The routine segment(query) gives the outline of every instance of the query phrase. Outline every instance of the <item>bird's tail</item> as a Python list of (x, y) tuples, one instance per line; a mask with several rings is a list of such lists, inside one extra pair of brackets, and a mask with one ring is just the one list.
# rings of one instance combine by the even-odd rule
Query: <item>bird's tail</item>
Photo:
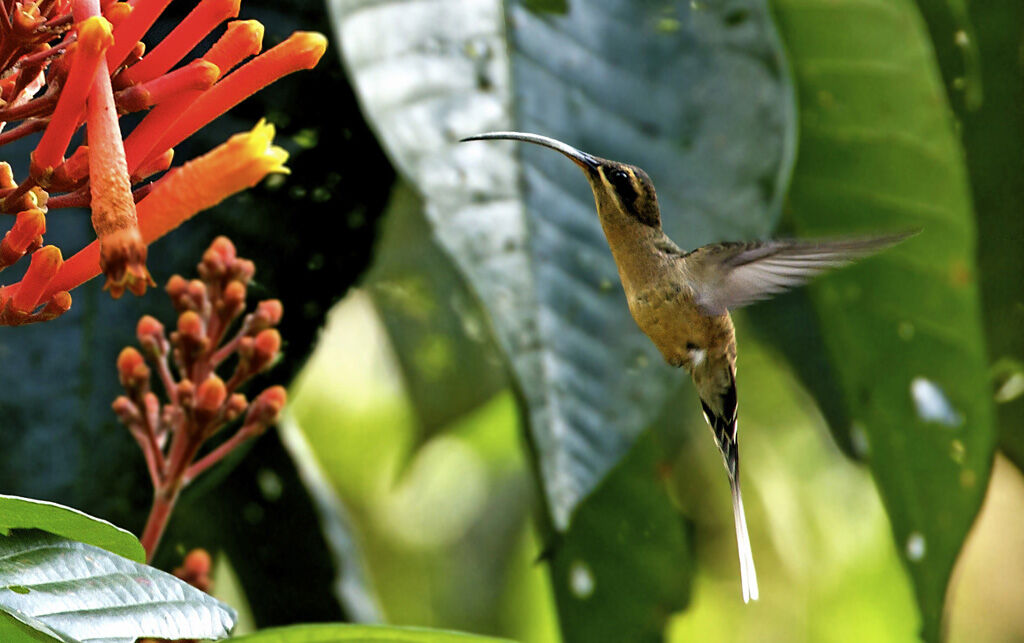
[(758, 585), (752, 552), (747, 527), (741, 492), (738, 477), (730, 476), (730, 484), (731, 488), (740, 567), (743, 598), (745, 603), (759, 598)]

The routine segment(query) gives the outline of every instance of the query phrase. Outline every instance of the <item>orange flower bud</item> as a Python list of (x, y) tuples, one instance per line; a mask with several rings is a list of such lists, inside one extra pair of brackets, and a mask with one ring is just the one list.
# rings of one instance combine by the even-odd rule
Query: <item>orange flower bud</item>
[(218, 236), (204, 253), (202, 260), (198, 267), (200, 276), (206, 281), (221, 281), (227, 273), (229, 267), (233, 265), (237, 257), (236, 250), (233, 243), (226, 236)]
[(191, 380), (187, 379), (182, 379), (177, 385), (177, 394), (180, 404), (185, 407), (193, 406), (195, 395), (195, 387)]
[(117, 360), (117, 366), (120, 382), (132, 398), (136, 398), (148, 391), (150, 371), (139, 351), (131, 347), (126, 347), (120, 353)]
[(205, 339), (205, 326), (201, 318), (195, 311), (188, 310), (179, 315), (177, 329), (179, 334), (183, 337), (189, 338), (190, 340), (198, 343)]
[(138, 322), (136, 331), (138, 340), (143, 349), (153, 355), (159, 355), (165, 353), (168, 349), (168, 343), (164, 331), (164, 326), (156, 319), (149, 315), (144, 315)]
[(9, 163), (5, 161), (0, 161), (0, 189), (6, 190), (16, 188), (17, 184), (14, 179), (13, 171)]
[(184, 300), (187, 290), (187, 281), (179, 275), (176, 274), (171, 276), (167, 283), (165, 290), (170, 298), (176, 310), (180, 312), (188, 308)]
[(215, 375), (211, 375), (208, 379), (201, 383), (197, 390), (196, 399), (196, 409), (204, 412), (213, 413), (217, 411), (227, 398), (227, 391), (223, 380)]
[(189, 573), (195, 575), (202, 575), (209, 574), (211, 570), (211, 558), (208, 552), (201, 548), (197, 548), (189, 552), (186, 556), (183, 562), (183, 568)]
[(253, 328), (259, 330), (272, 326), (276, 326), (280, 321), (283, 315), (283, 306), (280, 300), (275, 299), (260, 301), (254, 314), (253, 324)]
[(251, 405), (245, 420), (245, 427), (255, 435), (262, 433), (270, 425), (276, 421), (287, 400), (286, 390), (281, 386), (274, 386), (263, 391)]
[(211, 585), (211, 581), (209, 576), (211, 569), (211, 560), (209, 555), (204, 549), (194, 549), (187, 554), (183, 562), (182, 566), (175, 568), (173, 574), (180, 579), (202, 591), (209, 592)]
[(296, 32), (283, 42), (253, 59), (223, 79), (195, 100), (175, 122), (161, 134), (158, 140), (148, 148), (157, 154), (175, 146), (214, 119), (275, 80), (301, 69), (309, 69), (315, 66), (327, 49), (327, 40), (322, 34), (309, 32)]
[(244, 310), (245, 305), (247, 288), (241, 281), (231, 281), (224, 290), (222, 297), (222, 307), (221, 314), (228, 319), (233, 319)]
[(248, 401), (244, 395), (240, 393), (233, 393), (229, 399), (225, 411), (225, 421), (230, 422), (239, 417), (243, 413), (245, 412), (248, 406)]
[(229, 272), (231, 278), (246, 284), (250, 283), (255, 273), (255, 265), (251, 260), (245, 259), (238, 259), (232, 266)]
[(262, 370), (269, 366), (277, 355), (280, 349), (281, 343), (281, 337), (279, 332), (275, 329), (267, 329), (262, 331), (255, 337), (254, 344), (254, 352), (253, 365), (256, 371)]
[(141, 422), (141, 418), (137, 406), (126, 397), (122, 395), (117, 397), (112, 404), (112, 409), (122, 423), (126, 425), (130, 425), (136, 423)]

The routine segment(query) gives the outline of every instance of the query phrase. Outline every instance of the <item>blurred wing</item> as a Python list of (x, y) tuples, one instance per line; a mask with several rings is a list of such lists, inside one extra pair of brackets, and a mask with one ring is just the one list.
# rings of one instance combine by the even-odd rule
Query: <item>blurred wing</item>
[(840, 240), (782, 240), (778, 241), (723, 243), (701, 247), (684, 258), (687, 271), (699, 285), (696, 289), (697, 303), (707, 315), (719, 315), (730, 309), (738, 308), (780, 292), (806, 283), (810, 278), (827, 269), (843, 265), (861, 257), (872, 254), (912, 236), (916, 231), (894, 235)]

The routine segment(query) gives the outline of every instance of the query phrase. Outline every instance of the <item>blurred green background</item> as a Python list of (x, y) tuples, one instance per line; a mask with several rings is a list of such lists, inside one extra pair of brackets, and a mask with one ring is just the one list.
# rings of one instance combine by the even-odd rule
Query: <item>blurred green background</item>
[[(284, 301), (285, 358), (252, 388), (290, 382), (290, 410), (279, 428), (186, 491), (155, 564), (172, 569), (192, 546), (216, 552), (216, 593), (241, 611), (240, 633), (299, 622), (360, 621), (455, 629), (525, 641), (1024, 641), (1024, 490), (1021, 425), (1024, 414), (1024, 149), (1023, 6), (1015, 0), (965, 4), (962, 0), (724, 0), (720, 2), (526, 0), (302, 0), (287, 4), (245, 0), (241, 17), (264, 21), (269, 47), (299, 28), (329, 33), (332, 47), (316, 70), (290, 77), (243, 104), (177, 150), (188, 159), (266, 116), (276, 125), (292, 170), (208, 212), (152, 247), (150, 266), (159, 282), (191, 271), (211, 238), (226, 233), (257, 267), (256, 296)], [(533, 131), (646, 169), (658, 188), (666, 230), (681, 246), (773, 236), (826, 236), (922, 228), (921, 234), (891, 251), (736, 315), (745, 500), (762, 600), (742, 604), (727, 482), (686, 374), (667, 368), (630, 321), (585, 181), (566, 160), (547, 150), (457, 143), (460, 137), (500, 128)], [(0, 491), (63, 502), (139, 532), (150, 492), (141, 457), (108, 408), (118, 389), (114, 363), (143, 312), (171, 319), (163, 293), (113, 303), (94, 282), (75, 291), (73, 309), (57, 322), (0, 333)], [(87, 217), (53, 219), (47, 237), (72, 249), (91, 238)], [(173, 1), (159, 29), (168, 30), (192, 5)]]

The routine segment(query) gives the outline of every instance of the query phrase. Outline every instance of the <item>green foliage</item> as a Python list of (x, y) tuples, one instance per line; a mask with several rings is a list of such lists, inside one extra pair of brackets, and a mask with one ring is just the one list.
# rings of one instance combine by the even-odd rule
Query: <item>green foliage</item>
[[(647, 169), (658, 188), (667, 233), (686, 248), (717, 240), (764, 236), (772, 231), (790, 167), (794, 98), (800, 105), (799, 150), (783, 228), (800, 236), (830, 236), (924, 228), (920, 236), (857, 267), (836, 272), (807, 293), (784, 298), (750, 314), (765, 337), (781, 348), (820, 403), (838, 443), (852, 456), (869, 462), (919, 599), (925, 638), (937, 639), (949, 574), (986, 489), (995, 440), (973, 247), (975, 227), (967, 178), (1013, 186), (984, 154), (1012, 115), (1017, 77), (999, 80), (994, 113), (984, 100), (989, 82), (978, 74), (1010, 74), (1014, 66), (984, 62), (1014, 50), (1013, 20), (969, 20), (985, 12), (959, 0), (920, 2), (947, 21), (928, 19), (959, 108), (991, 110), (974, 122), (977, 166), (966, 166), (936, 69), (933, 51), (912, 3), (776, 1), (773, 5), (794, 76), (791, 83), (761, 4), (666, 6), (644, 3), (567, 6), (557, 11), (528, 1), (505, 3), (506, 31), (488, 8), (460, 27), (438, 31), (430, 14), (403, 20), (398, 38), (408, 46), (390, 50), (362, 40), (344, 51), (355, 85), (397, 166), (419, 187), (434, 231), (488, 311), (524, 407), (530, 444), (552, 524), (564, 537), (551, 536), (554, 587), (565, 637), (572, 638), (601, 619), (627, 624), (641, 607), (596, 608), (597, 621), (575, 616), (564, 583), (568, 564), (557, 557), (584, 531), (605, 545), (622, 504), (602, 505), (592, 490), (628, 492), (622, 473), (606, 477), (672, 390), (673, 377), (626, 316), (613, 269), (594, 219), (591, 195), (575, 167), (551, 151), (529, 146), (452, 149), (450, 139), (487, 130), (516, 129), (550, 135), (605, 157), (626, 160)], [(1003, 357), (1016, 355), (1017, 280), (991, 278), (985, 287), (986, 321)], [(393, 8), (389, 1), (358, 4), (337, 0), (339, 32), (379, 28)], [(1004, 255), (1022, 256), (990, 215), (978, 211), (983, 243), (995, 250), (980, 257), (981, 270), (995, 276)], [(398, 89), (381, 71), (398, 58), (424, 72)], [(999, 367), (1002, 383), (1024, 378), (1016, 367)], [(404, 118), (416, 118), (423, 138), (408, 137)], [(409, 57), (416, 42), (444, 56)], [(1014, 137), (1002, 144), (1004, 160), (1021, 147)], [(568, 519), (590, 515), (585, 531)], [(1017, 434), (1003, 432), (1012, 454)], [(1004, 187), (1009, 205), (1017, 187)]]
[(687, 606), (693, 565), (689, 540), (682, 517), (665, 499), (666, 488), (661, 479), (669, 466), (649, 431), (639, 439), (633, 448), (582, 506), (567, 533), (551, 546), (551, 571), (563, 638), (566, 643), (604, 640), (641, 642), (661, 640), (668, 616)]
[(106, 550), (139, 563), (145, 562), (145, 551), (136, 537), (129, 532), (101, 519), (95, 518), (75, 509), (49, 502), (11, 496), (0, 495), (0, 535), (8, 536), (11, 529), (37, 529)]
[[(1024, 468), (1024, 400), (1020, 386), (1024, 371), (1020, 365), (1024, 352), (1024, 260), (1020, 241), (1024, 236), (1024, 184), (1018, 179), (1024, 163), (1024, 123), (1020, 117), (1020, 107), (1024, 102), (1024, 78), (1019, 63), (1024, 37), (1019, 27), (1024, 21), (1024, 4), (1012, 1), (963, 3), (950, 0), (918, 0), (918, 4), (929, 28), (943, 78), (961, 126), (960, 131), (973, 195), (978, 231), (978, 264), (988, 352), (993, 364), (997, 390), (1000, 448), (1020, 468)], [(965, 56), (978, 61), (975, 69), (964, 69)], [(965, 89), (979, 96), (975, 102), (963, 97)]]
[(258, 633), (231, 639), (244, 643), (330, 643), (334, 642), (369, 643), (501, 643), (511, 643), (506, 639), (477, 636), (458, 632), (409, 627), (398, 627), (318, 624), (269, 629)]
[[(236, 617), (233, 610), (203, 592), (168, 574), (93, 546), (37, 530), (20, 529), (0, 538), (0, 609), (31, 628), (68, 643), (83, 640), (114, 643), (145, 636), (165, 638), (223, 638), (228, 636)], [(19, 637), (5, 640), (38, 640), (36, 636), (24, 637), (22, 631), (5, 619), (0, 627), (5, 634)]]
[(424, 218), (422, 202), (407, 184), (401, 182), (396, 185), (385, 213), (372, 267), (366, 276), (364, 282), (392, 342), (405, 384), (421, 427), (416, 438), (421, 444), (443, 427), (488, 399), (506, 384), (498, 365), (500, 359), (493, 347), (488, 324), (476, 300), (447, 256), (434, 242), (428, 223)]
[[(945, 591), (955, 560), (985, 494), (994, 444), (994, 431), (974, 264), (974, 226), (963, 159), (928, 42), (911, 2), (801, 2), (778, 1), (775, 8), (795, 73), (801, 110), (800, 155), (790, 192), (788, 218), (803, 236), (923, 227), (921, 235), (881, 255), (822, 279), (811, 291), (824, 330), (825, 341), (853, 420), (849, 428), (868, 460), (889, 513), (897, 545), (904, 551), (920, 604), (925, 639), (938, 640)], [(823, 32), (819, 25), (833, 21), (844, 25), (842, 32)]]

